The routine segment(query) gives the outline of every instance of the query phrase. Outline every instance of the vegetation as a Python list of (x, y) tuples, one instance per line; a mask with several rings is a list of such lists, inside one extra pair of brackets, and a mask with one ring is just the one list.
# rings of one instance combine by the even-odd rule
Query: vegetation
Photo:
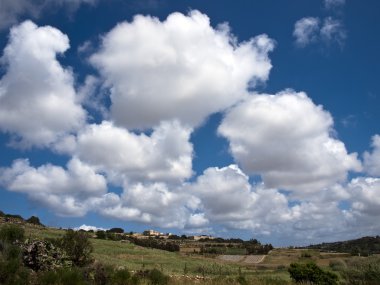
[(308, 248), (313, 249), (318, 249), (323, 251), (327, 251), (342, 252), (350, 253), (355, 256), (367, 256), (373, 254), (380, 254), (380, 235), (375, 237), (363, 237), (358, 239), (352, 240), (344, 241), (329, 243), (325, 243), (313, 245), (308, 246)]
[(297, 283), (305, 283), (309, 282), (313, 284), (320, 285), (338, 285), (338, 276), (334, 273), (327, 271), (323, 270), (314, 263), (300, 264), (302, 263), (291, 263), (288, 270), (291, 278)]
[(124, 233), (124, 230), (121, 228), (112, 228), (106, 231), (109, 233)]
[(26, 222), (32, 224), (36, 225), (43, 226), (40, 221), (38, 217), (34, 216), (31, 216), (30, 218), (26, 220)]
[(78, 231), (74, 231), (70, 229), (66, 233), (58, 242), (59, 246), (66, 252), (69, 258), (73, 263), (75, 265), (81, 267), (91, 263), (92, 259), (91, 254), (93, 250), (93, 247), (86, 234)]
[(130, 238), (131, 241), (135, 244), (141, 246), (150, 248), (154, 248), (168, 251), (173, 252), (179, 251), (180, 248), (179, 245), (173, 242), (160, 240), (158, 239), (150, 238), (146, 239)]
[(25, 232), (24, 229), (18, 226), (11, 224), (4, 224), (0, 229), (0, 241), (8, 243), (13, 243), (19, 241), (23, 241), (24, 239)]
[[(349, 254), (322, 252), (315, 249), (272, 249), (265, 255), (246, 255), (249, 245), (257, 252), (263, 249), (269, 250), (269, 245), (262, 245), (257, 240), (237, 241), (218, 239), (198, 242), (181, 236), (168, 240), (155, 238), (140, 239), (146, 243), (142, 246), (130, 242), (120, 242), (129, 235), (116, 230), (105, 232), (105, 239), (93, 238), (94, 234), (83, 231), (63, 230), (35, 226), (26, 222), (11, 221), (0, 225), (0, 284), (58, 284), (62, 285), (67, 284), (139, 284), (143, 285), (152, 284), (227, 284), (236, 285), (240, 284), (271, 285), (313, 284), (370, 285), (377, 284), (380, 279), (380, 256), (353, 257)], [(181, 244), (200, 245), (214, 254), (202, 255), (157, 249), (167, 244), (179, 246)], [(219, 252), (232, 255), (218, 256)]]

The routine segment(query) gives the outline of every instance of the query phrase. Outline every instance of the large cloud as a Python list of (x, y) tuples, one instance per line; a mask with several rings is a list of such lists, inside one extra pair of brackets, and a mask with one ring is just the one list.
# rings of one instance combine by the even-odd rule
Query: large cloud
[(367, 173), (374, 176), (380, 177), (380, 135), (374, 135), (372, 139), (372, 145), (373, 149), (372, 153), (368, 152), (364, 152), (364, 166)]
[(330, 186), (337, 182), (345, 180), (348, 170), (361, 170), (361, 165), (356, 157), (356, 153), (348, 154), (343, 143), (331, 136), (333, 121), (329, 113), (323, 110), (321, 106), (317, 106), (303, 93), (295, 93), (291, 91), (287, 91), (274, 95), (260, 95), (254, 96), (230, 110), (217, 131), (229, 140), (231, 152), (235, 159), (242, 167), (244, 171), (250, 174), (260, 174), (267, 187), (273, 187), (303, 192), (313, 192)]
[(225, 24), (216, 29), (212, 28), (208, 16), (192, 10), (187, 17), (180, 13), (173, 13), (163, 22), (151, 17), (136, 16), (131, 23), (125, 22), (117, 25), (114, 29), (104, 36), (101, 50), (91, 57), (91, 62), (98, 68), (111, 92), (111, 115), (116, 122), (129, 128), (149, 128), (156, 125), (163, 120), (179, 119), (183, 123), (192, 126), (198, 125), (210, 114), (223, 110), (246, 96), (246, 88), (267, 79), (271, 66), (268, 56), (275, 44), (265, 35), (261, 35), (242, 43), (238, 43)]
[(349, 183), (348, 188), (352, 196), (351, 198), (353, 211), (358, 213), (376, 217), (377, 219), (380, 214), (380, 178), (363, 177), (359, 177), (354, 179)]
[(190, 193), (199, 199), (198, 210), (204, 213), (204, 217), (212, 223), (232, 228), (265, 230), (266, 232), (270, 226), (281, 222), (287, 221), (291, 219), (291, 214), (288, 208), (288, 201), (285, 196), (274, 189), (265, 189), (262, 184), (254, 187), (249, 183), (248, 178), (236, 165), (231, 165), (223, 168), (209, 168), (204, 171), (203, 175), (199, 176), (193, 184), (185, 186), (186, 192)]
[(191, 216), (191, 209), (197, 201), (193, 201), (195, 198), (174, 188), (170, 189), (166, 183), (138, 183), (131, 185), (125, 185), (123, 194), (120, 198), (119, 203), (110, 207), (107, 207), (100, 210), (103, 215), (123, 220), (136, 221), (148, 224), (152, 226), (157, 226), (167, 228), (184, 228), (188, 222), (188, 220)]
[(177, 121), (169, 122), (164, 122), (154, 129), (150, 135), (132, 133), (123, 128), (114, 126), (111, 122), (105, 121), (98, 125), (90, 125), (80, 131), (74, 145), (74, 152), (80, 159), (93, 166), (98, 170), (107, 173), (110, 179), (118, 179), (120, 184), (126, 180), (131, 181), (180, 181), (192, 175), (192, 145), (189, 141), (191, 130), (180, 125)]
[(96, 197), (100, 198), (106, 194), (107, 188), (106, 180), (102, 175), (95, 173), (92, 168), (77, 159), (72, 159), (67, 166), (67, 170), (59, 166), (48, 164), (36, 168), (29, 165), (29, 161), (20, 159), (15, 161), (11, 167), (0, 169), (0, 183), (10, 191), (25, 193), (33, 200), (44, 205), (52, 210), (57, 214), (67, 216), (80, 216), (85, 214), (89, 209), (89, 202)]
[(73, 76), (70, 70), (64, 69), (56, 59), (56, 55), (65, 52), (69, 47), (68, 37), (55, 28), (49, 26), (38, 27), (29, 20), (16, 27), (12, 28), (9, 42), (5, 49), (2, 59), (6, 67), (6, 72), (0, 82), (0, 129), (13, 135), (23, 144), (48, 145), (67, 133), (78, 129), (83, 123), (85, 119), (85, 112), (77, 101), (75, 91), (73, 87)]

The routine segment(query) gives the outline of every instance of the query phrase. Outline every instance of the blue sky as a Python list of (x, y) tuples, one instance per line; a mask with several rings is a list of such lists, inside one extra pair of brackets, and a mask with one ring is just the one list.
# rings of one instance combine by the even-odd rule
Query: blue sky
[(149, 227), (168, 232), (193, 234), (203, 233), (226, 237), (254, 238), (277, 245), (294, 245), (346, 239), (379, 234), (380, 198), (380, 92), (378, 84), (380, 36), (379, 3), (374, 0), (364, 2), (339, 0), (234, 1), (94, 0), (2, 1), (0, 8), (0, 210), (25, 216), (38, 215), (45, 225), (76, 228), (84, 225), (102, 228), (121, 227), (128, 231), (141, 231)]

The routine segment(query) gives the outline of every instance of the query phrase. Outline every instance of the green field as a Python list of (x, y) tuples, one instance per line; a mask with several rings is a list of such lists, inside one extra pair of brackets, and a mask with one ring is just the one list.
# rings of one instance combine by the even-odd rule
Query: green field
[[(289, 265), (294, 262), (301, 263), (307, 263), (312, 262), (329, 271), (334, 270), (333, 263), (336, 267), (342, 264), (349, 264), (357, 261), (362, 262), (369, 259), (361, 257), (352, 257), (348, 254), (342, 253), (322, 253), (317, 250), (303, 249), (274, 249), (262, 259), (257, 256), (259, 263), (247, 263), (248, 257), (239, 249), (233, 249), (229, 252), (231, 259), (223, 259), (213, 255), (206, 256), (176, 252), (171, 252), (155, 249), (141, 247), (126, 241), (117, 241), (98, 239), (94, 238), (93, 233), (88, 233), (89, 239), (93, 246), (94, 250), (92, 254), (95, 262), (114, 267), (127, 269), (133, 273), (140, 270), (157, 269), (171, 277), (170, 284), (192, 284), (202, 282), (202, 284), (239, 284), (236, 279), (240, 276), (245, 276), (246, 284), (267, 285), (281, 285), (292, 284), (288, 271)], [(41, 227), (23, 223), (26, 238), (34, 239), (57, 238), (65, 235), (65, 230)], [(380, 258), (376, 257), (375, 264)], [(248, 256), (252, 259), (256, 256)], [(242, 258), (238, 258), (240, 253)]]

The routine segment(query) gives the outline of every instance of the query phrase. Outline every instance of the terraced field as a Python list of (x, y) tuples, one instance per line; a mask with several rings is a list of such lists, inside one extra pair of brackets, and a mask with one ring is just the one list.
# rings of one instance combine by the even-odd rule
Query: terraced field
[(229, 262), (233, 262), (237, 263), (241, 262), (247, 264), (257, 264), (263, 261), (266, 256), (267, 255), (221, 255), (217, 257), (217, 259)]

